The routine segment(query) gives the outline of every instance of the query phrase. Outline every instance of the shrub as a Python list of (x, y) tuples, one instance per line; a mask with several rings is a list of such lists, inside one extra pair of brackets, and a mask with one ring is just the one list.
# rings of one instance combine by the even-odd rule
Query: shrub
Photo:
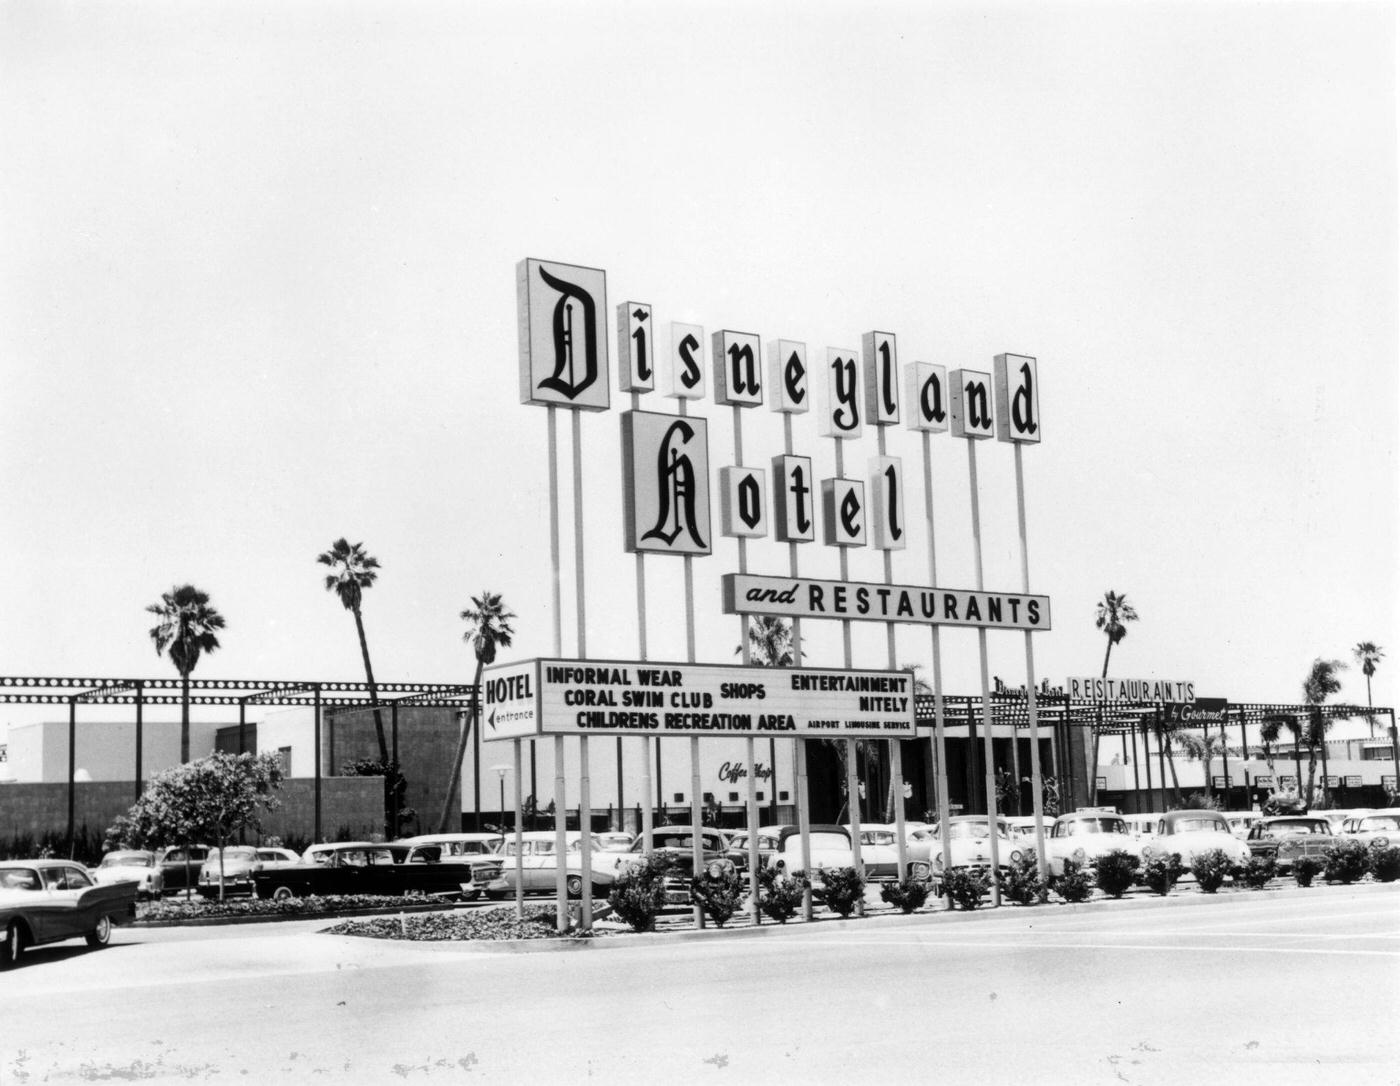
[(1397, 880), (1400, 876), (1400, 847), (1390, 846), (1382, 848), (1371, 848), (1369, 852), (1370, 872), (1377, 881), (1389, 883)]
[(880, 892), (881, 900), (898, 908), (905, 914), (910, 914), (925, 904), (930, 892), (929, 885), (910, 876), (906, 876), (903, 880), (897, 883), (887, 883), (883, 885)]
[(617, 876), (608, 899), (616, 914), (636, 932), (653, 931), (656, 916), (665, 906), (664, 877), (671, 864), (664, 855), (653, 855), (633, 864)]
[(990, 889), (992, 884), (990, 878), (985, 874), (962, 868), (952, 868), (943, 877), (945, 891), (957, 906), (965, 910), (971, 910), (980, 906), (983, 897)]
[(1125, 849), (1114, 849), (1096, 858), (1093, 863), (1096, 886), (1107, 895), (1120, 900), (1124, 893), (1132, 887), (1138, 872), (1138, 858)]
[(1092, 888), (1090, 875), (1085, 871), (1080, 863), (1066, 859), (1063, 874), (1055, 881), (1054, 890), (1068, 903), (1084, 902), (1089, 896)]
[(1368, 872), (1370, 860), (1366, 846), (1358, 840), (1342, 840), (1328, 848), (1326, 855), (1326, 863), (1323, 874), (1327, 882), (1337, 882), (1349, 884), (1363, 877)]
[(863, 900), (866, 881), (863, 875), (854, 868), (848, 866), (828, 869), (823, 872), (824, 900), (827, 907), (844, 918), (850, 916), (859, 902)]
[(1252, 856), (1242, 869), (1241, 876), (1244, 883), (1253, 890), (1261, 890), (1274, 878), (1277, 872), (1276, 862), (1273, 856), (1257, 856)]
[[(1294, 874), (1297, 884), (1301, 887), (1308, 887), (1312, 884), (1314, 877), (1324, 869), (1325, 864), (1315, 857), (1305, 856), (1297, 860), (1294, 866)], [(1249, 877), (1247, 868), (1245, 877), (1247, 881)]]
[(1216, 893), (1231, 870), (1231, 861), (1222, 849), (1208, 849), (1194, 858), (1190, 870), (1202, 892), (1211, 894)]
[(1156, 893), (1163, 896), (1169, 893), (1185, 870), (1175, 855), (1159, 855), (1151, 857), (1144, 865), (1143, 878), (1147, 886)]
[(1003, 893), (1010, 900), (1020, 905), (1032, 905), (1046, 900), (1047, 884), (1039, 876), (1037, 859), (1034, 853), (1023, 852), (1017, 859), (1011, 861), (1003, 883)]
[(803, 872), (787, 873), (774, 868), (763, 868), (759, 874), (759, 900), (761, 912), (783, 925), (794, 915), (802, 904), (805, 890), (810, 887), (810, 881)]
[(707, 872), (691, 879), (691, 892), (694, 899), (720, 929), (739, 910), (744, 898), (743, 883), (737, 871), (728, 866), (718, 876), (712, 876)]

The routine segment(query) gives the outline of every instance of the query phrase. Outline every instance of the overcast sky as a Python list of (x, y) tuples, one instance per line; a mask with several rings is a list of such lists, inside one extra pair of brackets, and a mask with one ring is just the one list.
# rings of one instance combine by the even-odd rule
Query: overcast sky
[[(900, 358), (987, 369), (1006, 350), (1039, 359), (1045, 441), (1026, 452), (1032, 590), (1052, 598), (1053, 630), (1035, 639), (1039, 676), (1098, 675), (1105, 646), (1093, 610), (1107, 588), (1126, 593), (1141, 617), (1112, 655), (1110, 675), (1194, 680), (1199, 694), (1294, 702), (1310, 661), (1373, 639), (1388, 650), (1374, 684), (1377, 704), (1394, 704), (1397, 640), (1397, 206), (1394, 6), (1379, 4), (840, 4), (5, 3), (0, 20), (0, 675), (173, 676), (153, 651), (145, 607), (178, 582), (203, 587), (228, 620), (221, 651), (200, 663), (196, 677), (362, 678), (352, 619), (324, 589), (316, 556), (340, 535), (363, 543), (384, 565), (364, 604), (367, 633), (380, 680), (470, 681), (473, 663), (458, 614), (482, 588), (501, 591), (517, 616), (513, 659), (552, 651), (545, 410), (518, 404), (515, 263), (527, 255), (606, 269), (609, 301), (650, 301), (655, 317), (845, 348), (873, 328), (897, 333)], [(637, 655), (633, 558), (622, 550), (617, 395), (611, 413), (583, 417), (588, 648), (596, 656)], [(940, 583), (973, 586), (965, 443), (934, 439)], [(979, 448), (988, 588), (1020, 589), (1010, 446)], [(738, 567), (733, 541), (695, 564), (700, 659), (732, 663), (739, 620), (720, 614), (718, 577)], [(683, 657), (679, 562), (648, 561), (652, 657)], [(976, 692), (976, 634), (946, 634), (946, 689)], [(764, 409), (745, 415), (745, 459), (762, 463), (782, 445), (780, 417)], [(991, 634), (992, 672), (1017, 683), (1025, 677), (1021, 635)], [(795, 449), (833, 475), (833, 447), (808, 415), (796, 424)], [(921, 513), (918, 441), (903, 430), (889, 437)], [(732, 462), (729, 411), (710, 404), (712, 465)], [(809, 625), (812, 664), (841, 663), (838, 630)], [(873, 626), (856, 631), (856, 666), (885, 664), (884, 634)], [(895, 559), (896, 582), (927, 582), (923, 539)], [(836, 552), (817, 543), (801, 551), (802, 574), (835, 577)], [(750, 571), (786, 572), (786, 547), (753, 544)], [(899, 631), (900, 662), (928, 663), (927, 630)], [(877, 552), (852, 557), (853, 578), (880, 579)], [(1342, 697), (1365, 702), (1365, 682), (1353, 665)], [(573, 652), (572, 596), (566, 587), (564, 652)], [(872, 430), (846, 462), (875, 454)]]

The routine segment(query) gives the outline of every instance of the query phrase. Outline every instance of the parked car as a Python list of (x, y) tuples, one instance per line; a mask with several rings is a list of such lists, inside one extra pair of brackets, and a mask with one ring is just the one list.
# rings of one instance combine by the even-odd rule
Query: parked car
[(455, 864), (466, 869), (463, 893), (466, 900), (474, 900), (484, 895), (491, 897), (503, 897), (510, 888), (503, 875), (503, 860), (498, 850), (503, 838), (499, 833), (450, 833), (418, 835), (397, 843), (409, 845), (422, 844), (433, 845), (441, 849), (441, 862)]
[[(767, 826), (758, 828), (753, 835), (757, 839), (760, 870), (768, 866), (779, 847), (779, 833), (782, 826)], [(749, 863), (749, 847), (750, 833), (746, 830), (741, 830), (728, 836), (728, 846), (726, 854), (740, 872), (746, 876)]]
[(602, 831), (594, 835), (603, 851), (625, 852), (629, 851), (635, 835), (619, 831)]
[(222, 879), (223, 896), (252, 895), (254, 888), (253, 875), (256, 870), (270, 871), (298, 865), (302, 862), (296, 853), (286, 848), (242, 846), (227, 846), (222, 851), (222, 865), (219, 849), (213, 849), (201, 868), (197, 888), (202, 896), (212, 898), (220, 897), (220, 884)]
[[(1010, 837), (1014, 841), (1034, 840), (1035, 832), (1035, 817), (1031, 816), (1009, 816), (1006, 820), (1010, 830)], [(1053, 819), (1044, 819), (1047, 829)]]
[(1161, 817), (1160, 813), (1137, 813), (1123, 816), (1129, 834), (1137, 840), (1150, 835), (1155, 831), (1156, 823)]
[(1065, 861), (1070, 860), (1082, 866), (1090, 865), (1098, 858), (1114, 850), (1126, 851), (1141, 861), (1140, 841), (1130, 833), (1126, 820), (1120, 815), (1085, 810), (1059, 816), (1055, 820), (1052, 828), (1046, 839), (1046, 857), (1050, 875), (1057, 878), (1065, 874)]
[(1372, 847), (1381, 848), (1392, 846), (1400, 846), (1400, 809), (1379, 809), (1362, 813), (1344, 822), (1342, 836), (1348, 838), (1359, 840)]
[[(953, 816), (949, 820), (949, 838), (952, 869), (962, 869), (990, 873), (992, 864), (991, 833), (986, 816), (976, 815)], [(997, 821), (997, 857), (999, 874), (1007, 874), (1010, 863), (1020, 858), (1023, 849), (1010, 838), (1009, 827), (1003, 818)], [(941, 844), (941, 830), (935, 827), (932, 864), (932, 879), (940, 888), (945, 867)]]
[(1232, 835), (1241, 840), (1246, 839), (1252, 826), (1263, 816), (1258, 811), (1225, 811), (1224, 814), (1230, 827)]
[[(520, 850), (518, 854), (514, 835), (508, 835), (501, 846), (502, 875), (506, 894), (514, 894), (517, 882), (517, 854), (521, 871), (520, 882), (525, 893), (555, 893), (559, 859), (556, 850), (556, 834), (552, 831), (529, 831), (521, 835)], [(597, 846), (596, 840), (590, 835), (589, 841), (592, 846), (590, 857), (591, 887), (594, 896), (603, 897), (610, 891), (619, 868), (629, 865), (635, 858), (629, 853), (606, 852)], [(572, 897), (581, 897), (583, 890), (583, 836), (578, 830), (566, 833), (566, 853), (564, 859), (566, 892)]]
[[(898, 827), (893, 823), (866, 823), (861, 825), (861, 860), (868, 882), (893, 882), (899, 880), (897, 837)], [(920, 881), (926, 881), (931, 875), (931, 853), (938, 839), (916, 838), (905, 828), (905, 857), (908, 873)], [(846, 826), (848, 835), (852, 829)]]
[[(809, 827), (809, 867), (805, 870), (811, 881), (814, 895), (820, 897), (824, 891), (824, 871), (852, 866), (852, 842), (850, 828), (840, 825), (814, 824)], [(892, 882), (899, 878), (898, 858), (892, 827), (877, 824), (862, 827), (861, 861), (870, 882)], [(803, 870), (800, 831), (796, 825), (778, 826), (778, 847), (769, 865), (778, 871), (791, 873)], [(932, 876), (932, 866), (926, 858), (914, 858), (912, 848), (906, 854), (907, 871), (917, 878), (925, 881)]]
[(441, 863), (439, 848), (431, 845), (374, 844), (363, 846), (351, 843), (318, 852), (319, 859), (269, 870), (254, 869), (252, 878), (256, 895), (276, 900), (313, 895), (367, 894), (396, 896), (415, 891), (436, 896), (458, 898), (464, 894), (464, 873), (460, 865)]
[[(670, 870), (664, 880), (666, 903), (672, 905), (687, 905), (691, 903), (690, 881), (695, 873), (694, 854), (694, 838), (690, 825), (654, 827), (649, 841), (652, 854), (670, 861)], [(705, 827), (701, 832), (702, 865), (712, 876), (718, 877), (728, 871), (736, 871), (740, 866), (729, 856), (729, 840), (719, 831)], [(632, 862), (638, 861), (647, 850), (648, 839), (640, 833), (630, 849)], [(742, 867), (747, 870), (747, 859)]]
[(110, 885), (120, 882), (133, 881), (137, 883), (137, 894), (140, 899), (160, 898), (163, 890), (163, 872), (155, 852), (148, 850), (115, 850), (104, 855), (97, 868), (92, 871), (93, 880), (101, 885)]
[(0, 933), (4, 933), (0, 949), (0, 969), (17, 964), (25, 948), (81, 937), (93, 948), (108, 944), (113, 926), (134, 917), (138, 883), (127, 879), (99, 885), (82, 865), (69, 861), (39, 859), (0, 862)]
[(1322, 816), (1263, 816), (1250, 828), (1246, 842), (1252, 856), (1274, 858), (1280, 873), (1289, 873), (1298, 859), (1307, 856), (1322, 860), (1335, 841), (1330, 821)]
[(196, 887), (200, 871), (210, 852), (210, 846), (199, 844), (187, 846), (169, 846), (161, 852), (159, 861), (162, 872), (163, 893), (169, 893), (184, 890), (192, 890)]
[(1228, 821), (1221, 811), (1206, 809), (1171, 811), (1158, 816), (1153, 831), (1141, 839), (1141, 854), (1144, 863), (1161, 856), (1176, 855), (1183, 866), (1189, 868), (1198, 856), (1212, 849), (1219, 849), (1225, 853), (1234, 868), (1243, 867), (1251, 857), (1247, 844), (1232, 835)]
[(325, 842), (310, 845), (302, 854), (301, 858), (304, 863), (326, 863), (331, 855), (338, 849), (346, 847), (369, 848), (377, 847), (377, 843), (364, 840), (337, 842)]

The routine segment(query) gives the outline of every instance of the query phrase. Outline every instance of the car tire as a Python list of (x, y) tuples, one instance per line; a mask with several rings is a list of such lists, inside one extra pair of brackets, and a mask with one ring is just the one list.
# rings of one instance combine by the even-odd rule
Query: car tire
[(110, 917), (106, 915), (101, 915), (97, 919), (94, 929), (85, 935), (85, 941), (89, 947), (99, 948), (107, 946), (111, 940), (112, 924)]
[(275, 888), (271, 895), (271, 899), (275, 901), (284, 901), (289, 900), (297, 896), (290, 886), (282, 885)]
[(565, 883), (567, 895), (573, 898), (578, 898), (582, 896), (583, 886), (582, 876), (570, 875), (566, 877)]
[(24, 926), (18, 921), (14, 921), (6, 928), (4, 942), (0, 946), (0, 969), (7, 969), (18, 965), (23, 951), (27, 943)]

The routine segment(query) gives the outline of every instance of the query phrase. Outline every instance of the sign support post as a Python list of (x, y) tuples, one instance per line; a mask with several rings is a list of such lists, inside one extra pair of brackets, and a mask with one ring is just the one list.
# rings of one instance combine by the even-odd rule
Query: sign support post
[[(1040, 881), (1049, 880), (1045, 844), (1042, 774), (1040, 759), (1038, 713), (1036, 698), (1036, 675), (1031, 631), (1025, 631), (1024, 638), (1027, 681), (1027, 707), (1031, 744), (1031, 765), (1033, 810), (1038, 871)], [(1018, 442), (1014, 444), (1014, 459), (1022, 574), (1022, 589), (1026, 594), (1030, 591), (1022, 443)]]
[[(576, 641), (578, 655), (582, 660), (587, 658), (585, 573), (583, 525), (583, 497), (580, 411), (574, 409), (571, 413), (574, 521), (575, 525)], [(584, 932), (592, 929), (592, 914), (591, 782), (590, 778), (589, 741), (587, 736), (580, 736), (579, 824), (582, 885), (580, 901), (580, 927)], [(566, 871), (564, 860), (566, 853), (561, 852), (557, 861), (559, 871)]]

